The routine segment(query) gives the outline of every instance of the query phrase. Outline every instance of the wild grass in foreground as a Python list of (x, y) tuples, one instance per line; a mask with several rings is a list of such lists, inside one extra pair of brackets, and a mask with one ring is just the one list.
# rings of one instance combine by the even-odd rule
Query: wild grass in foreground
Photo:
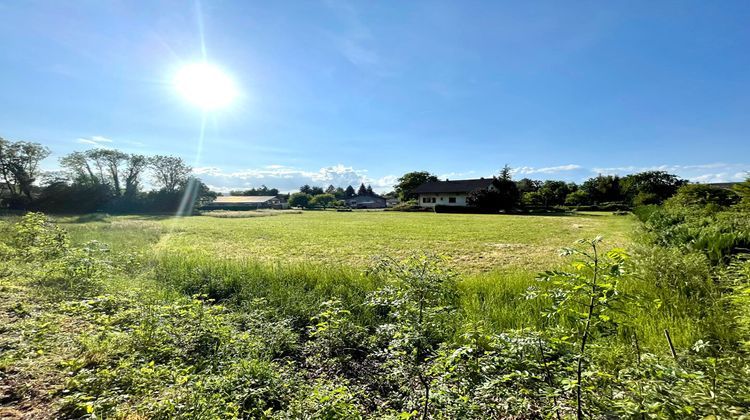
[[(20, 413), (41, 417), (367, 418), (606, 417), (742, 416), (750, 407), (750, 370), (743, 345), (748, 336), (747, 288), (750, 265), (740, 258), (716, 267), (702, 249), (685, 250), (657, 245), (649, 237), (628, 253), (595, 241), (577, 245), (569, 268), (548, 271), (535, 282), (524, 270), (459, 275), (444, 258), (429, 254), (375, 260), (367, 270), (317, 264), (282, 264), (232, 258), (218, 259), (209, 253), (176, 252), (147, 255), (131, 253), (133, 238), (125, 238), (114, 251), (100, 243), (79, 243), (40, 215), (30, 214), (14, 225), (4, 224), (0, 278), (0, 311), (5, 321), (0, 369), (6, 405)], [(591, 259), (591, 245), (599, 247), (601, 258)], [(675, 351), (674, 356), (663, 334), (668, 329)], [(141, 243), (156, 243), (148, 234)]]

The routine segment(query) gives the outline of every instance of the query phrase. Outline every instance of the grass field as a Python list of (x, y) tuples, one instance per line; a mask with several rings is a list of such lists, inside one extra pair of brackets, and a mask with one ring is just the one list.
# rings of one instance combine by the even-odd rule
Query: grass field
[[(551, 365), (537, 364), (545, 339), (549, 348), (577, 348), (571, 340), (582, 325), (578, 310), (547, 317), (555, 297), (543, 293), (551, 285), (534, 281), (538, 273), (563, 266), (570, 273), (576, 271), (557, 251), (583, 238), (606, 237), (603, 249), (622, 247), (633, 253), (618, 287), (618, 329), (612, 329), (606, 318), (592, 343), (592, 365), (610, 378), (634, 360), (633, 347), (666, 361), (671, 356), (663, 335), (666, 329), (682, 355), (700, 340), (722, 343), (738, 342), (737, 333), (725, 314), (727, 302), (719, 296), (702, 254), (685, 257), (679, 249), (648, 248), (642, 255), (645, 235), (634, 237), (640, 225), (635, 217), (599, 213), (547, 216), (435, 214), (431, 213), (292, 211), (288, 212), (225, 212), (193, 217), (84, 215), (53, 217), (54, 225), (38, 214), (3, 217), (1, 225), (0, 253), (10, 258), (0, 266), (0, 349), (0, 392), (0, 398), (14, 402), (7, 413), (45, 418), (44, 413), (62, 413), (71, 418), (118, 413), (162, 413), (154, 417), (169, 418), (184, 408), (192, 416), (192, 406), (215, 408), (231, 419), (249, 397), (233, 393), (269, 388), (294, 394), (278, 397), (258, 393), (258, 405), (266, 408), (267, 398), (277, 398), (273, 410), (313, 410), (290, 403), (322, 391), (318, 405), (331, 401), (326, 386), (341, 383), (343, 368), (330, 364), (341, 356), (351, 368), (353, 382), (332, 391), (335, 395), (350, 395), (347, 387), (374, 382), (393, 356), (380, 360), (382, 351), (398, 352), (416, 328), (435, 328), (426, 338), (438, 350), (430, 371), (441, 372), (442, 363), (461, 363), (454, 350), (483, 353), (497, 337), (510, 356), (491, 361), (504, 368), (516, 362), (533, 370)], [(449, 257), (434, 270), (407, 264), (407, 279), (396, 282), (393, 272), (370, 271), (374, 257), (406, 257), (416, 253), (433, 253)], [(695, 288), (708, 279), (700, 295), (679, 292), (673, 285)], [(429, 322), (423, 324), (419, 296), (428, 296), (426, 310)], [(368, 391), (353, 391), (370, 413)], [(560, 362), (560, 378), (570, 378), (570, 365)], [(584, 282), (561, 274), (572, 290)], [(93, 240), (110, 245), (110, 252), (86, 243)], [(415, 386), (414, 377), (403, 381), (406, 390)], [(391, 378), (401, 378), (407, 371), (395, 370)], [(518, 354), (514, 343), (530, 347)], [(385, 388), (388, 398), (403, 398)], [(71, 246), (57, 226), (67, 231)], [(260, 382), (245, 382), (257, 374)], [(445, 375), (454, 375), (451, 364)]]
[(358, 212), (344, 213), (319, 211), (280, 213), (272, 217), (253, 217), (270, 214), (259, 212), (239, 212), (233, 217), (217, 217), (205, 216), (182, 218), (135, 216), (109, 216), (67, 217), (58, 219), (77, 241), (96, 240), (111, 244), (115, 250), (146, 251), (161, 254), (186, 253), (233, 259), (248, 259), (259, 262), (336, 265), (359, 268), (365, 268), (375, 256), (402, 257), (415, 252), (430, 252), (449, 257), (452, 268), (471, 273), (494, 271), (535, 273), (560, 264), (557, 251), (578, 239), (604, 235), (608, 247), (624, 247), (635, 223), (630, 216), (614, 216), (608, 213), (592, 213), (569, 216), (509, 216), (384, 212)]
[(95, 215), (56, 218), (77, 243), (97, 240), (111, 245), (113, 252), (137, 252), (155, 264), (158, 283), (173, 285), (184, 292), (201, 293), (241, 303), (261, 297), (293, 318), (303, 320), (313, 316), (323, 301), (335, 296), (356, 305), (376, 286), (371, 278), (361, 275), (377, 257), (405, 257), (415, 253), (432, 253), (448, 257), (447, 264), (461, 279), (463, 319), (487, 321), (498, 329), (539, 326), (539, 303), (524, 298), (525, 292), (539, 272), (562, 266), (569, 261), (559, 257), (559, 249), (572, 245), (578, 239), (604, 235), (606, 247), (626, 247), (637, 222), (632, 216), (616, 216), (608, 213), (544, 216), (448, 214), (369, 211), (354, 212), (309, 211), (305, 212), (243, 212), (182, 218), (163, 216), (119, 216)]

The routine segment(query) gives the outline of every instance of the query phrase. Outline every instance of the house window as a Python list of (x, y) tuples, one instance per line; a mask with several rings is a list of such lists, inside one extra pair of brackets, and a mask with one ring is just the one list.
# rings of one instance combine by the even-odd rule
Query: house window
[(451, 203), (456, 203), (456, 197), (449, 197), (448, 202)]
[(432, 196), (431, 203), (436, 203), (436, 199), (437, 198), (433, 197)]
[(423, 197), (422, 200), (423, 203), (428, 203), (428, 199), (427, 197)]

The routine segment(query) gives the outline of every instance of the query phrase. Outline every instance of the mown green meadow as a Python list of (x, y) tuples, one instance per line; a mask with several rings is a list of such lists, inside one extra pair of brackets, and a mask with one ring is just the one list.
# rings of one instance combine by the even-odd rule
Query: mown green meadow
[(557, 251), (581, 238), (603, 235), (610, 247), (626, 246), (635, 225), (632, 216), (614, 216), (610, 213), (590, 213), (554, 216), (511, 216), (388, 212), (360, 212), (308, 211), (304, 212), (236, 212), (235, 217), (215, 217), (211, 215), (180, 218), (157, 216), (92, 216), (55, 218), (71, 233), (73, 241), (83, 242), (94, 239), (110, 244), (114, 250), (146, 251), (161, 255), (179, 253), (206, 255), (213, 257), (273, 263), (339, 265), (361, 269), (366, 267), (378, 256), (404, 257), (416, 252), (428, 252), (448, 257), (452, 267), (463, 272), (522, 271), (535, 275), (538, 271), (560, 264)]

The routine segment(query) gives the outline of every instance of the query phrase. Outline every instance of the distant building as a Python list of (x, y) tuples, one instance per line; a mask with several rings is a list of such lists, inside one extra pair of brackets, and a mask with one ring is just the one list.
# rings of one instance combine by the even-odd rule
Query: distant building
[(224, 209), (233, 210), (273, 209), (281, 209), (288, 208), (288, 204), (285, 197), (281, 196), (218, 196), (214, 201), (203, 206), (202, 208), (208, 210)]
[(466, 199), (469, 193), (477, 189), (493, 189), (493, 178), (481, 178), (479, 179), (458, 180), (452, 181), (447, 180), (441, 181), (427, 182), (414, 189), (411, 193), (418, 194), (418, 204), (422, 207), (435, 207), (436, 205), (459, 206), (467, 206)]
[(373, 195), (374, 196), (361, 195), (356, 196), (345, 199), (347, 206), (358, 209), (363, 209), (386, 208), (386, 199), (382, 197)]
[(734, 185), (738, 184), (740, 182), (724, 182), (720, 183), (708, 183), (704, 185), (707, 185), (715, 188), (726, 189), (733, 189)]

